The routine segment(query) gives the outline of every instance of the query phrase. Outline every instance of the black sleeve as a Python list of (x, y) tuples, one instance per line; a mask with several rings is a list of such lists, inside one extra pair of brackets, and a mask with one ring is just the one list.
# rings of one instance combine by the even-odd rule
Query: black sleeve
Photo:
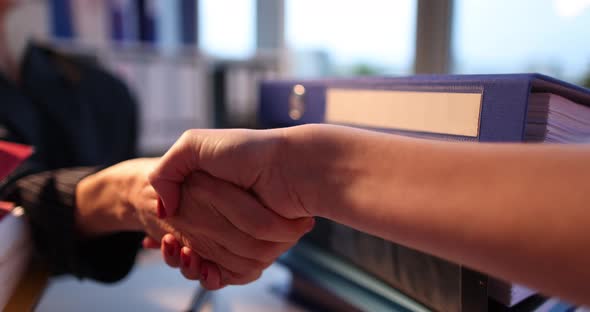
[(77, 234), (75, 226), (75, 191), (77, 183), (86, 176), (95, 172), (97, 168), (84, 168), (63, 169), (30, 175), (19, 179), (11, 193), (17, 204), (24, 208), (31, 225), (36, 254), (47, 266), (53, 275), (72, 274), (80, 278), (89, 278), (103, 282), (115, 282), (125, 277), (132, 268), (144, 234), (135, 232), (124, 232), (92, 238), (82, 238)]

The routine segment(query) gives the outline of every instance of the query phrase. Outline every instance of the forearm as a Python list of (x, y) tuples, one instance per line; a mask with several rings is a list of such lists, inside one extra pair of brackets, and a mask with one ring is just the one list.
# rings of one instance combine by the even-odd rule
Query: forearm
[(303, 174), (310, 174), (300, 195), (310, 211), (393, 241), (431, 253), (513, 281), (522, 282), (547, 292), (582, 301), (590, 290), (583, 282), (590, 278), (590, 253), (586, 247), (590, 245), (586, 229), (590, 227), (590, 214), (587, 209), (590, 197), (583, 186), (590, 179), (589, 148), (583, 146), (499, 145), (435, 142), (333, 127), (319, 131), (302, 131), (295, 135), (296, 139), (308, 142), (297, 155), (300, 162), (319, 166), (299, 175), (304, 182)]
[(65, 274), (72, 274), (80, 278), (91, 278), (106, 282), (114, 281), (121, 278), (129, 271), (142, 238), (138, 233), (118, 233), (110, 235), (88, 235), (80, 231), (80, 226), (77, 222), (76, 190), (82, 180), (92, 175), (96, 168), (87, 167), (54, 170), (33, 174), (21, 178), (15, 183), (14, 188), (9, 195), (11, 200), (24, 208), (30, 227), (36, 256), (44, 262), (49, 272), (56, 275)]

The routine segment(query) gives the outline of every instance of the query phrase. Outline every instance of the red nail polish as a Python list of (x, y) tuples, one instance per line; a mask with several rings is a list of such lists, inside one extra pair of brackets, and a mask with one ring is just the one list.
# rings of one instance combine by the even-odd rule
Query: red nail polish
[(206, 281), (208, 276), (208, 272), (206, 267), (203, 266), (201, 269), (201, 279), (202, 281)]
[(158, 218), (162, 219), (166, 218), (167, 215), (162, 201), (161, 198), (158, 198), (157, 209), (157, 214)]
[(188, 268), (190, 265), (191, 259), (190, 255), (186, 254), (185, 252), (181, 252), (181, 261), (184, 268)]

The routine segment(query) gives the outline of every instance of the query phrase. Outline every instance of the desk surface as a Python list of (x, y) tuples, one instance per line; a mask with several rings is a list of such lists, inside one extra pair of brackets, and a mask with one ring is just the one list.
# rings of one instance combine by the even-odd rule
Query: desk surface
[[(197, 282), (187, 280), (176, 270), (169, 268), (164, 264), (158, 251), (145, 251), (140, 255), (135, 268), (127, 278), (121, 282), (113, 285), (105, 285), (90, 281), (80, 281), (71, 277), (65, 277), (52, 280), (42, 297), (35, 311), (189, 311), (196, 294), (201, 290)], [(289, 285), (291, 278), (290, 273), (282, 266), (275, 264), (268, 269), (259, 280), (246, 286), (239, 286), (229, 287), (210, 294), (206, 303), (199, 311), (213, 312), (248, 311), (275, 311), (298, 312), (306, 310), (286, 300), (284, 295)]]
[[(265, 271), (259, 280), (248, 285), (229, 287), (202, 297), (203, 291), (196, 282), (186, 280), (177, 270), (169, 268), (162, 262), (159, 251), (147, 251), (140, 255), (135, 268), (127, 278), (121, 282), (113, 285), (105, 285), (90, 281), (80, 281), (71, 277), (60, 278), (52, 280), (46, 289), (35, 311), (183, 311), (215, 312), (252, 311), (304, 312), (308, 310), (286, 299), (292, 279), (290, 272), (280, 264), (275, 264)], [(535, 312), (562, 311), (554, 309), (556, 302), (550, 301)], [(203, 305), (195, 305), (195, 300), (205, 298)], [(580, 308), (575, 312), (590, 312), (588, 308)], [(15, 312), (29, 309), (14, 308)], [(193, 306), (200, 307), (193, 310)], [(43, 275), (32, 275), (38, 277)]]

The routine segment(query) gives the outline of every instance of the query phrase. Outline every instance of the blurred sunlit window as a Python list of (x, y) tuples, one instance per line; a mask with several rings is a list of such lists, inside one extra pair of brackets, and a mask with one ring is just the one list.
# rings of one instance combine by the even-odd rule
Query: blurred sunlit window
[(576, 83), (582, 83), (590, 73), (590, 0), (499, 0), (495, 1), (481, 0), (455, 0), (453, 48), (453, 67), (455, 73), (493, 73), (538, 72), (550, 75)]
[(245, 58), (253, 55), (255, 48), (255, 36), (256, 0), (199, 0), (199, 34), (200, 46), (205, 52), (217, 57), (224, 58)]
[(367, 74), (407, 74), (413, 70), (416, 10), (416, 0), (286, 0), (285, 9), (287, 46), (292, 54), (292, 71), (297, 75), (304, 76)]

